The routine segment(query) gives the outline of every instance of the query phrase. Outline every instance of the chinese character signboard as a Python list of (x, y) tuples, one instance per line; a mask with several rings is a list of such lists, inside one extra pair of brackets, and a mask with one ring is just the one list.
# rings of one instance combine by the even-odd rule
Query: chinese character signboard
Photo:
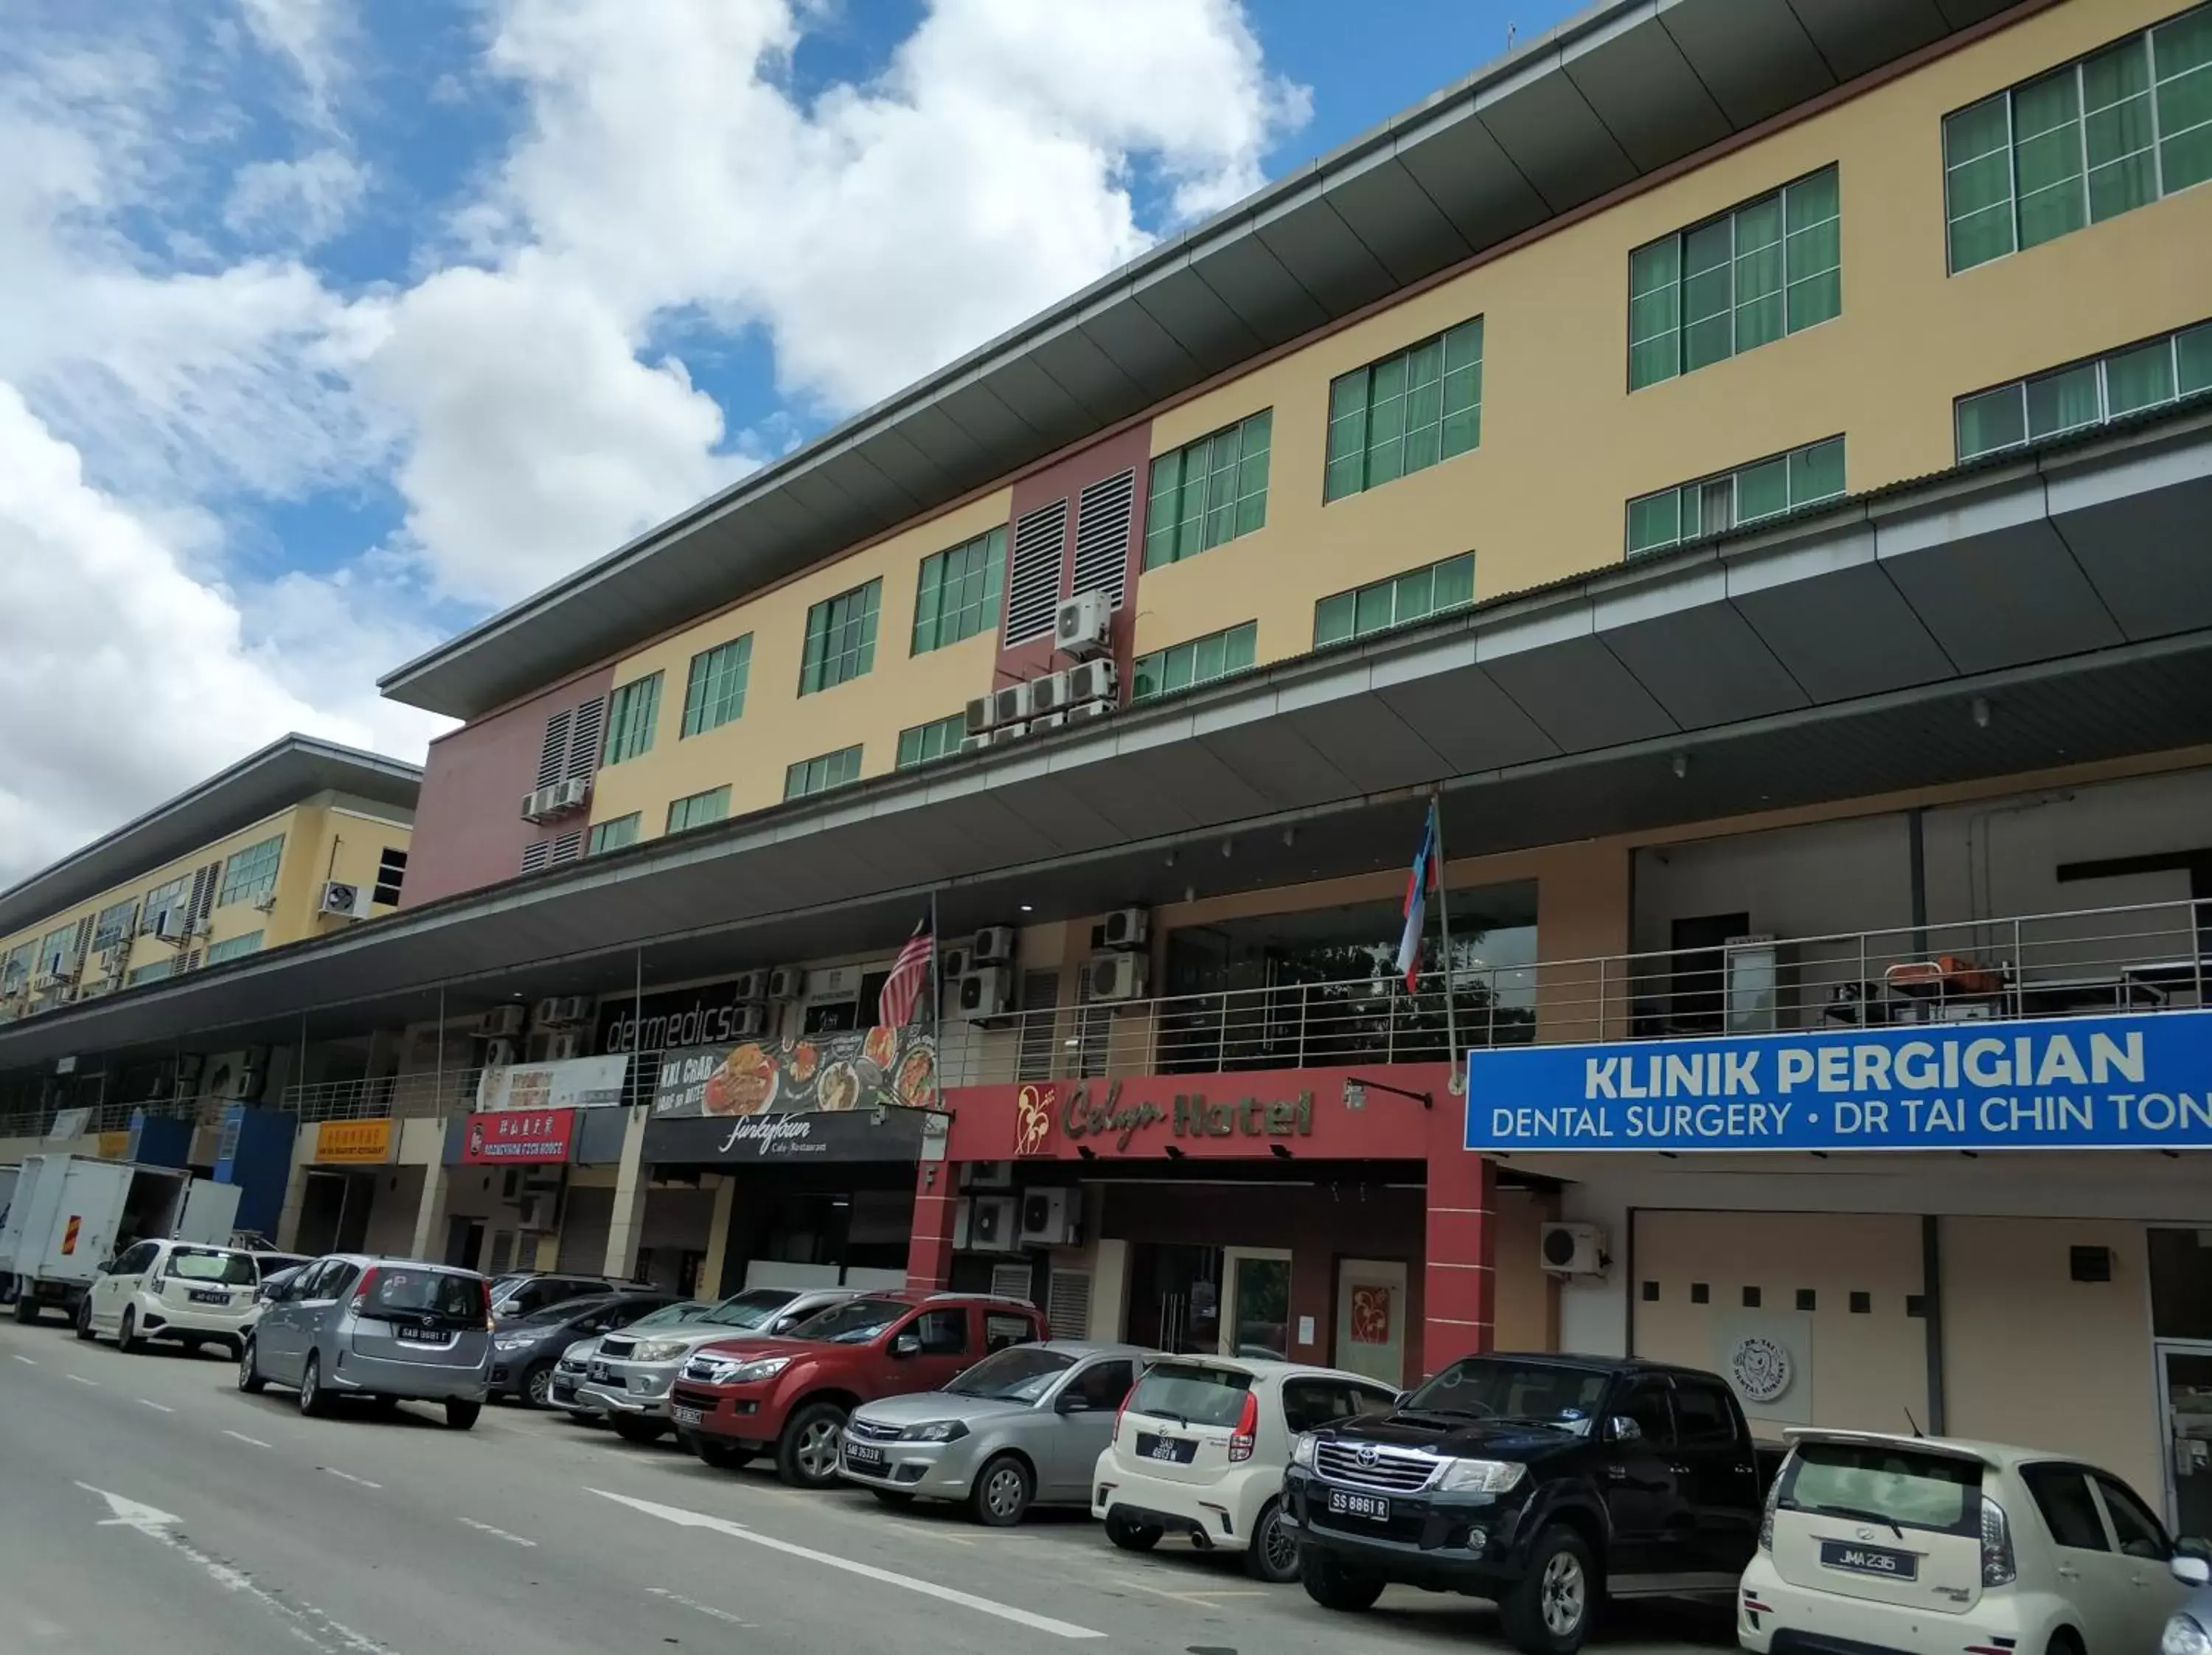
[(570, 1109), (508, 1110), (473, 1113), (468, 1119), (461, 1159), (465, 1165), (483, 1165), (563, 1163), (568, 1159), (574, 1135), (575, 1111)]
[(381, 1165), (390, 1160), (393, 1140), (392, 1121), (386, 1117), (370, 1119), (324, 1122), (318, 1125), (313, 1159), (316, 1165)]

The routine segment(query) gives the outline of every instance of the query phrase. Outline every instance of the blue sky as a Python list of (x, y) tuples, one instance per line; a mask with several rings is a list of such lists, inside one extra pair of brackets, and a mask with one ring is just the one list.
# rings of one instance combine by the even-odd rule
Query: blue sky
[(0, 692), (27, 697), (105, 653), (104, 688), (43, 728), (0, 736), (0, 880), (35, 866), (290, 727), (414, 754), (439, 723), (375, 697), (375, 674), (623, 539), (1285, 171), (1340, 143), (1569, 14), (1550, 0), (0, 0)]

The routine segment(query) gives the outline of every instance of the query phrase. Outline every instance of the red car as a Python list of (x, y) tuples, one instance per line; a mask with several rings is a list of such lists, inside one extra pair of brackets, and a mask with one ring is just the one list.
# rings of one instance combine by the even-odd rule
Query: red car
[(826, 1309), (783, 1337), (736, 1337), (702, 1348), (686, 1365), (671, 1391), (671, 1413), (681, 1437), (709, 1465), (732, 1469), (772, 1452), (780, 1477), (794, 1487), (824, 1488), (836, 1482), (840, 1438), (849, 1411), (866, 1401), (944, 1388), (958, 1373), (994, 1350), (1048, 1337), (1042, 1317), (1030, 1303), (977, 1294), (878, 1293)]

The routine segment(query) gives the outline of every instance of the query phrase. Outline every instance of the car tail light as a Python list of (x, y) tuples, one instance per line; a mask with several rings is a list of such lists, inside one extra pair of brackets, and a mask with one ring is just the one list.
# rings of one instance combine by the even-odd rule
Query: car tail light
[(495, 1329), (495, 1321), (493, 1312), (491, 1287), (489, 1281), (483, 1281), (479, 1283), (482, 1298), (483, 1328), (488, 1334)]
[(1758, 1533), (1758, 1546), (1760, 1550), (1771, 1554), (1781, 1479), (1778, 1475), (1768, 1487)]
[(1126, 1393), (1117, 1409), (1112, 1435), (1109, 1440), (1117, 1445), (1120, 1440), (1121, 1423), (1128, 1410), (1135, 1389), (1134, 1385)]
[(2004, 1508), (1985, 1494), (1981, 1503), (1981, 1578), (1984, 1587), (1996, 1587), (2012, 1584), (2016, 1579), (2016, 1565), (2008, 1519)]
[(380, 1274), (379, 1267), (372, 1266), (365, 1270), (352, 1296), (349, 1309), (351, 1315), (360, 1317), (365, 1314), (368, 1299)]
[(1229, 1440), (1227, 1456), (1231, 1463), (1248, 1461), (1255, 1452), (1259, 1417), (1259, 1404), (1256, 1394), (1248, 1390), (1245, 1394), (1242, 1412), (1235, 1431)]

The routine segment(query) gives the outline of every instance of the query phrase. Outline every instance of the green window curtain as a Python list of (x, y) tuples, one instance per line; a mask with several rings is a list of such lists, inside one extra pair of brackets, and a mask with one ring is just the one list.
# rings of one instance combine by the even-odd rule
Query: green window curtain
[(1237, 483), (1237, 517), (1232, 534), (1239, 535), (1253, 532), (1265, 526), (1272, 441), (1272, 410), (1267, 410), (1249, 417), (1240, 429), (1241, 439)]
[(1203, 438), (1153, 462), (1148, 499), (1146, 541), (1146, 568), (1156, 568), (1185, 558), (1264, 526), (1272, 429), (1272, 411), (1264, 411), (1232, 427)]
[(1680, 373), (1680, 240), (1671, 236), (1632, 253), (1630, 267), (1630, 382), (1632, 390), (1669, 379)]
[(724, 786), (675, 800), (668, 807), (666, 831), (673, 833), (726, 819), (731, 794), (730, 786)]
[(1740, 209), (1735, 216), (1735, 350), (1741, 352), (1780, 338), (1784, 331), (1783, 286), (1783, 201), (1779, 194)]
[(2009, 94), (2002, 94), (1946, 119), (1943, 132), (1946, 172), (1946, 198), (1950, 269), (1955, 273), (2014, 251), (2014, 237)]
[(649, 751), (653, 744), (662, 674), (656, 672), (617, 688), (610, 700), (603, 763), (611, 766)]
[(1632, 557), (1673, 545), (1680, 538), (1680, 490), (1671, 489), (1630, 501), (1627, 510), (1627, 553)]
[(688, 672), (681, 737), (687, 738), (734, 721), (742, 715), (749, 669), (751, 635), (748, 634), (732, 642), (693, 656)]
[(2156, 29), (2152, 35), (2160, 173), (2164, 191), (2169, 194), (2212, 179), (2212, 8), (2201, 8)]
[(589, 835), (588, 854), (596, 855), (627, 847), (637, 843), (641, 822), (640, 812), (632, 813), (593, 825)]
[(2027, 386), (2027, 429), (2030, 438), (2040, 439), (2098, 423), (2102, 417), (2099, 365), (2093, 362), (2029, 381)]
[(2070, 66), (2015, 90), (2013, 95), (2014, 160), (2018, 193), (2019, 245), (2027, 249), (2082, 228), (2086, 221), (2078, 71)]
[(1840, 436), (1791, 453), (1788, 462), (1790, 504), (1794, 508), (1842, 496), (1845, 491), (1845, 446)]
[(1474, 598), (1474, 557), (1471, 553), (1437, 564), (1432, 599), (1432, 611), (1438, 612), (1471, 603)]
[(1333, 381), (1325, 500), (1334, 500), (1426, 468), (1480, 446), (1483, 340), (1483, 319), (1477, 318)]
[(1174, 562), (1178, 507), (1185, 450), (1176, 450), (1152, 461), (1146, 520), (1146, 527), (1143, 566), (1147, 571)]
[(1254, 666), (1256, 650), (1256, 623), (1247, 623), (1139, 657), (1133, 664), (1131, 700), (1134, 703), (1210, 683)]
[(2148, 37), (2137, 35), (2084, 61), (2081, 70), (2082, 139), (2086, 161), (2087, 202), (2090, 222), (2099, 222), (2149, 203), (2158, 196)]
[(2175, 397), (2173, 341), (2165, 339), (2111, 356), (2105, 364), (2107, 417), (2117, 418), (2130, 412), (2172, 401)]
[(2015, 384), (1960, 399), (1956, 407), (1958, 456), (1961, 461), (2025, 442), (2028, 436), (2022, 385)]
[(1005, 530), (994, 528), (989, 533), (924, 560), (920, 567), (911, 654), (918, 654), (959, 642), (997, 626), (1004, 561)]
[(1484, 320), (1479, 317), (1447, 332), (1443, 338), (1441, 447), (1443, 457), (1450, 458), (1478, 447), (1480, 441), (1484, 349)]
[(1353, 636), (1355, 593), (1345, 593), (1322, 599), (1316, 605), (1315, 647), (1319, 648), (1346, 640)]
[(1332, 501), (1361, 490), (1365, 485), (1365, 455), (1367, 441), (1367, 406), (1370, 370), (1364, 367), (1332, 381), (1324, 500)]
[(1787, 329), (1792, 333), (1835, 318), (1841, 309), (1839, 173), (1832, 167), (1789, 186), (1784, 194), (1788, 229), (1787, 268)]
[(1740, 524), (1784, 513), (1790, 508), (1787, 459), (1776, 459), (1743, 468), (1736, 475), (1735, 521)]
[(1224, 662), (1224, 673), (1232, 673), (1249, 670), (1255, 666), (1256, 659), (1256, 622), (1249, 622), (1231, 630), (1226, 634)]
[(211, 965), (248, 956), (258, 951), (262, 946), (264, 934), (260, 929), (208, 946), (204, 956), (205, 963)]
[(1724, 218), (1688, 233), (1683, 239), (1682, 315), (1682, 371), (1688, 372), (1728, 358), (1733, 348), (1733, 221)]
[(860, 677), (872, 671), (882, 581), (878, 580), (814, 605), (809, 611), (802, 658), (801, 695), (817, 692)]
[(897, 769), (907, 769), (957, 753), (965, 732), (964, 716), (957, 714), (930, 723), (909, 727), (900, 732), (895, 763)]
[(1394, 589), (1392, 583), (1385, 582), (1360, 589), (1356, 595), (1355, 618), (1355, 635), (1364, 636), (1389, 626), (1395, 619)]
[(2177, 394), (2187, 396), (2212, 390), (2212, 324), (2186, 331), (2176, 338)]

